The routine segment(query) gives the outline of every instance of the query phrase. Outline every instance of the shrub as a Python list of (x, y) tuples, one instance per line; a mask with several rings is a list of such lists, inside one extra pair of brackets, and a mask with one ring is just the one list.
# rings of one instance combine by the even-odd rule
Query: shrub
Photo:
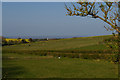
[(22, 38), (21, 43), (29, 43), (24, 39), (23, 40)]
[(33, 42), (33, 39), (31, 38), (28, 39), (30, 40), (28, 41)]

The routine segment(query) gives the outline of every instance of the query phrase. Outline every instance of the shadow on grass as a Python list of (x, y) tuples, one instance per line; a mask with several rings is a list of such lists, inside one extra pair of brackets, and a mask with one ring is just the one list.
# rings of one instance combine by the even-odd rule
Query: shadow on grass
[(14, 76), (18, 76), (23, 74), (27, 72), (26, 71), (23, 67), (19, 66), (11, 65), (12, 64), (8, 65), (7, 63), (7, 66), (3, 67), (2, 70), (2, 78), (17, 78)]

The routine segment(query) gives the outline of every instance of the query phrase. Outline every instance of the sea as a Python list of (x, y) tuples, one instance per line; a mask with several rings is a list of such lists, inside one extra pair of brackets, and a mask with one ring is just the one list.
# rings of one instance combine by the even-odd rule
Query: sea
[(45, 38), (54, 39), (59, 39), (70, 38), (83, 37), (98, 36), (102, 36), (100, 35), (92, 35), (82, 36), (76, 35), (78, 36), (72, 35), (74, 36), (68, 36), (62, 35), (64, 36), (4, 36), (2, 37), (9, 38), (16, 38), (29, 39), (29, 38), (36, 39), (47, 39)]

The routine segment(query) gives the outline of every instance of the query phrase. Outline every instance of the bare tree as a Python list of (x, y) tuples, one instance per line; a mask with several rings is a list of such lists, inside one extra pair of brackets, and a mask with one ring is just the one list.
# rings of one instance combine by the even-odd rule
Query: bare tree
[(87, 0), (84, 0), (83, 2), (83, 0), (79, 2), (74, 3), (70, 3), (73, 5), (71, 6), (69, 6), (65, 4), (65, 7), (67, 11), (67, 14), (65, 15), (74, 16), (89, 17), (96, 19), (98, 19), (102, 20), (102, 21), (107, 23), (108, 24), (110, 25), (108, 27), (104, 26), (105, 29), (108, 30), (112, 31), (112, 35), (113, 34), (115, 39), (117, 39), (114, 41), (117, 41), (117, 46), (120, 53), (120, 30), (119, 23), (120, 25), (119, 21), (120, 23), (120, 17), (119, 13), (120, 11), (118, 10), (120, 7), (120, 2), (107, 2), (110, 0), (106, 0), (103, 2), (87, 2)]

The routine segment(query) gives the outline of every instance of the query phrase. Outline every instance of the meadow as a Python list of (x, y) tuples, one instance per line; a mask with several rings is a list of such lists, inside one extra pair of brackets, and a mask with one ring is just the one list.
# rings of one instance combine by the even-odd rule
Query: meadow
[[(105, 39), (111, 37), (109, 36), (100, 36), (102, 37), (99, 36), (97, 37), (87, 37), (75, 38), (61, 39), (55, 40), (43, 41), (31, 43), (25, 44), (16, 45), (10, 46), (6, 46), (2, 48), (4, 49), (11, 50), (15, 49), (16, 50), (20, 49), (21, 50), (65, 50), (78, 49), (85, 46), (85, 47), (88, 46), (89, 46), (89, 48), (85, 48), (88, 49), (92, 46), (100, 45), (99, 44), (99, 42)], [(100, 50), (101, 49), (107, 48), (103, 46), (104, 47), (100, 47), (98, 46)], [(94, 48), (92, 49), (96, 48), (97, 49), (95, 46)], [(32, 46), (27, 46), (30, 45)]]
[[(75, 38), (61, 39), (55, 40), (41, 41), (28, 43), (24, 44), (20, 44), (8, 46), (3, 46), (2, 50), (3, 52), (2, 57), (3, 55), (3, 78), (117, 78), (118, 74), (118, 65), (113, 62), (109, 61), (109, 59), (111, 59), (113, 55), (113, 54), (105, 45), (101, 43), (103, 40), (108, 38), (112, 36), (96, 36), (94, 37), (87, 37)], [(61, 57), (60, 59), (57, 57)]]

